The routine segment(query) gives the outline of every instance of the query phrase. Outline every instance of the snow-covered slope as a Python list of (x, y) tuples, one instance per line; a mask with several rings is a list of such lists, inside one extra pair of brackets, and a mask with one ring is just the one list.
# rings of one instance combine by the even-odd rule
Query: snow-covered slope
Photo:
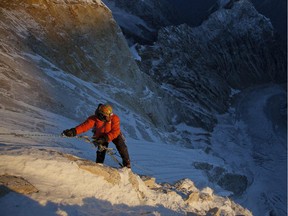
[[(154, 215), (185, 215), (188, 211), (204, 215), (212, 211), (229, 215), (251, 215), (229, 200), (218, 196), (229, 196), (259, 216), (267, 213), (285, 215), (286, 194), (281, 188), (285, 188), (285, 173), (278, 178), (275, 173), (285, 167), (285, 157), (286, 125), (281, 120), (285, 119), (287, 113), (277, 111), (285, 108), (285, 101), (280, 105), (279, 101), (286, 96), (286, 90), (278, 85), (262, 86), (259, 92), (247, 91), (243, 97), (235, 91), (230, 91), (230, 86), (221, 80), (218, 75), (212, 75), (203, 70), (194, 76), (198, 86), (192, 91), (186, 82), (173, 86), (167, 84), (159, 85), (159, 80), (140, 71), (131, 54), (122, 33), (112, 17), (111, 12), (104, 4), (97, 1), (48, 1), (36, 0), (0, 1), (0, 46), (0, 115), (1, 119), (0, 132), (0, 175), (9, 175), (22, 177), (33, 185), (40, 192), (24, 196), (20, 194), (10, 193), (0, 198), (1, 206), (7, 206), (4, 214), (12, 214), (29, 215), (27, 205), (35, 208), (35, 214), (60, 215), (90, 215), (95, 211), (101, 215), (141, 214)], [(121, 127), (127, 139), (134, 173), (155, 177), (158, 184), (157, 189), (148, 189), (139, 177), (127, 170), (118, 171), (90, 163), (95, 160), (95, 148), (82, 140), (58, 137), (63, 130), (74, 126), (93, 113), (99, 102), (108, 102), (113, 105), (115, 113), (121, 117)], [(184, 62), (173, 62), (165, 64), (169, 73), (182, 82), (181, 78), (190, 80), (190, 73), (181, 73), (177, 70)], [(220, 116), (218, 112), (224, 112), (228, 107), (228, 99), (237, 101), (237, 106)], [(155, 51), (151, 65), (157, 66), (164, 58)], [(110, 173), (119, 181), (115, 185), (104, 179)], [(267, 131), (252, 129), (259, 127), (258, 118), (267, 126)], [(105, 162), (108, 166), (116, 166), (115, 162), (108, 156)], [(82, 163), (89, 166), (89, 171), (81, 169)], [(92, 174), (90, 169), (100, 171), (102, 174)], [(179, 57), (184, 50), (179, 49), (175, 51)], [(166, 49), (167, 58), (174, 51)], [(91, 162), (75, 159), (73, 155)], [(181, 182), (175, 183), (184, 178), (192, 179)], [(263, 136), (268, 132), (272, 131), (268, 138)], [(220, 14), (232, 14), (222, 10)], [(276, 149), (271, 151), (271, 142)], [(176, 49), (175, 43), (171, 43), (171, 47)], [(176, 69), (171, 72), (172, 63)], [(3, 191), (9, 191), (6, 184)], [(170, 27), (176, 30), (182, 27)], [(276, 176), (271, 180), (270, 175)], [(189, 58), (189, 51), (185, 56)]]
[[(245, 212), (243, 208), (226, 199), (213, 195), (212, 189), (199, 190), (193, 187), (194, 196), (190, 190), (183, 193), (160, 187), (154, 190), (147, 188), (139, 177), (128, 170), (119, 171), (111, 168), (100, 167), (91, 162), (95, 160), (95, 149), (79, 140), (62, 139), (59, 135), (63, 130), (74, 126), (93, 113), (99, 102), (109, 102), (115, 107), (114, 112), (121, 116), (122, 129), (130, 142), (135, 144), (131, 149), (131, 157), (133, 161), (133, 170), (137, 171), (134, 161), (138, 161), (136, 149), (147, 149), (144, 158), (149, 154), (149, 146), (160, 143), (161, 128), (165, 128), (170, 119), (165, 106), (159, 106), (169, 100), (146, 74), (140, 72), (130, 52), (122, 33), (112, 17), (110, 10), (99, 1), (24, 1), (1, 1), (0, 8), (1, 48), (0, 52), (1, 70), (0, 78), (1, 118), (0, 134), (1, 152), (0, 162), (1, 186), (1, 207), (1, 215), (28, 215), (32, 214), (57, 215), (90, 215), (95, 212), (99, 215), (132, 215), (144, 213), (150, 215), (182, 215), (188, 212), (198, 212), (204, 214), (214, 208), (218, 211)], [(17, 185), (20, 180), (32, 188), (28, 195), (24, 195), (21, 185)], [(91, 161), (85, 161), (62, 154), (69, 153)], [(112, 165), (111, 160), (107, 159), (107, 164)], [(166, 152), (174, 153), (172, 149)], [(172, 177), (168, 174), (167, 179)]]
[[(215, 214), (218, 213), (233, 215), (253, 215), (248, 211), (227, 198), (218, 197), (210, 188), (197, 189), (191, 180), (187, 179), (179, 181), (174, 185), (165, 184), (161, 185), (154, 182), (154, 180), (143, 176), (143, 180), (129, 169), (118, 169), (97, 165), (93, 162), (81, 159), (72, 155), (60, 153), (54, 150), (56, 146), (61, 147), (65, 152), (65, 148), (76, 149), (76, 142), (68, 141), (57, 137), (52, 143), (40, 136), (32, 138), (22, 137), (19, 143), (19, 139), (12, 136), (9, 140), (10, 144), (4, 142), (6, 151), (1, 151), (0, 164), (0, 176), (1, 190), (0, 205), (5, 208), (1, 208), (1, 215), (66, 215), (184, 215), (197, 212), (197, 215), (206, 215), (208, 211)], [(85, 154), (80, 157), (86, 157), (85, 153), (93, 150), (88, 146), (83, 145), (78, 147), (78, 151)], [(37, 148), (31, 146), (32, 142), (42, 146), (42, 148)], [(23, 146), (20, 148), (15, 148), (17, 144)], [(14, 145), (14, 149), (10, 148)], [(10, 149), (8, 152), (6, 148)]]
[[(155, 142), (149, 142), (142, 140), (137, 140), (127, 137), (129, 150), (131, 155), (133, 172), (144, 175), (156, 177), (157, 185), (148, 181), (150, 189), (145, 186), (140, 177), (127, 170), (118, 171), (111, 168), (98, 166), (91, 162), (95, 160), (95, 148), (82, 140), (71, 138), (63, 138), (58, 135), (62, 128), (68, 125), (75, 125), (76, 122), (59, 115), (34, 107), (26, 105), (29, 113), (6, 109), (0, 111), (2, 122), (0, 129), (1, 146), (0, 167), (0, 174), (22, 177), (38, 190), (24, 196), (20, 193), (9, 193), (0, 199), (1, 206), (6, 206), (3, 211), (3, 215), (28, 215), (34, 212), (38, 214), (57, 215), (65, 215), (90, 214), (95, 211), (100, 215), (130, 215), (144, 213), (150, 215), (184, 215), (188, 212), (195, 212), (199, 215), (205, 215), (209, 212), (221, 212), (226, 215), (251, 215), (229, 200), (216, 195), (228, 196), (234, 193), (237, 201), (252, 211), (254, 215), (264, 215), (268, 212), (278, 215), (285, 215), (286, 197), (283, 189), (286, 185), (285, 162), (287, 153), (285, 132), (281, 131), (281, 124), (285, 124), (285, 108), (282, 103), (275, 107), (274, 102), (283, 101), (285, 106), (285, 92), (277, 86), (264, 86), (244, 93), (236, 107), (227, 114), (219, 116), (219, 124), (215, 129), (211, 138), (212, 145), (210, 150), (204, 151), (163, 144), (154, 137)], [(104, 163), (110, 166), (118, 165), (109, 156)], [(5, 185), (1, 193), (9, 191), (1, 175), (0, 182)], [(259, 128), (258, 134), (251, 135), (251, 128)], [(11, 180), (10, 185), (12, 190), (18, 185)], [(38, 133), (40, 125), (46, 132)], [(264, 142), (265, 135), (271, 138)], [(259, 125), (269, 127), (262, 130)], [(119, 116), (126, 115), (120, 111)], [(34, 208), (28, 211), (27, 206)], [(85, 162), (79, 158), (90, 160)], [(170, 184), (160, 184), (166, 181)], [(72, 155), (80, 157), (75, 159)], [(178, 181), (184, 178), (188, 180)], [(242, 118), (244, 112), (246, 116)], [(206, 188), (208, 186), (214, 190)]]
[[(233, 169), (247, 177), (247, 188), (244, 193), (235, 200), (241, 200), (243, 205), (253, 210), (253, 215), (266, 215), (268, 211), (270, 215), (287, 215), (287, 129), (287, 94), (285, 85), (264, 85), (247, 89), (236, 96), (237, 100), (232, 109), (226, 114), (219, 116), (219, 123), (214, 129), (211, 141), (213, 152), (226, 161)], [(208, 176), (212, 176), (214, 181), (221, 183), (221, 179), (226, 173), (219, 172), (215, 175), (215, 169), (206, 170)], [(224, 189), (230, 190), (234, 187), (235, 191), (239, 190), (244, 179), (241, 178)]]

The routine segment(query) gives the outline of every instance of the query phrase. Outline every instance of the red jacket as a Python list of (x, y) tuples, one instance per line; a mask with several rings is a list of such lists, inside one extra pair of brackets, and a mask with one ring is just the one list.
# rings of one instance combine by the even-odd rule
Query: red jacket
[(112, 141), (113, 140), (119, 136), (120, 132), (120, 119), (117, 115), (113, 114), (111, 117), (111, 120), (108, 122), (101, 121), (94, 115), (90, 116), (87, 120), (75, 127), (77, 135), (85, 132), (92, 128), (93, 128), (94, 133), (94, 137), (97, 138), (102, 137), (100, 136), (107, 135), (108, 137), (108, 142)]

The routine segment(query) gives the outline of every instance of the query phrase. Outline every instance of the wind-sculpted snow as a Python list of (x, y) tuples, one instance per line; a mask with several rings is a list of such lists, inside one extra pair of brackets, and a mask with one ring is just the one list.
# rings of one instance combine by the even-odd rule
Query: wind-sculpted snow
[[(178, 182), (174, 185), (167, 184), (162, 186), (154, 182), (149, 184), (152, 189), (149, 188), (141, 178), (130, 170), (125, 168), (121, 170), (104, 166), (98, 165), (90, 161), (84, 160), (74, 156), (50, 150), (20, 149), (22, 150), (14, 150), (7, 154), (0, 156), (1, 165), (0, 168), (0, 205), (6, 207), (2, 209), (1, 215), (28, 215), (34, 212), (47, 215), (75, 215), (79, 212), (84, 215), (107, 215), (140, 215), (144, 214), (155, 215), (185, 215), (190, 214), (205, 215), (213, 213), (232, 215), (253, 215), (249, 211), (227, 198), (223, 198), (215, 195), (212, 189), (206, 188), (200, 190), (196, 188), (191, 180), (186, 179)], [(13, 198), (13, 202), (8, 201)], [(17, 204), (17, 208), (13, 207)]]

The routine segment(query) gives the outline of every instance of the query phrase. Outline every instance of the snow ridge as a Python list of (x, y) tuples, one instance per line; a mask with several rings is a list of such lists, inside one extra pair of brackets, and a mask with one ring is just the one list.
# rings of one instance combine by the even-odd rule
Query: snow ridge
[[(37, 190), (26, 195), (25, 200), (20, 190), (15, 190), (10, 192), (0, 199), (0, 203), (6, 207), (2, 213), (4, 215), (25, 215), (27, 207), (27, 201), (30, 205), (37, 206), (31, 211), (46, 214), (69, 215), (77, 213), (103, 215), (103, 212), (115, 215), (137, 215), (141, 214), (158, 215), (184, 215), (191, 213), (196, 213), (199, 215), (207, 215), (208, 212), (217, 212), (222, 214), (235, 215), (252, 215), (249, 211), (236, 204), (227, 198), (222, 198), (213, 194), (213, 190), (208, 188), (201, 190), (197, 189), (191, 181), (187, 179), (180, 181), (174, 186), (166, 184), (165, 187), (155, 183), (149, 185), (152, 189), (146, 186), (144, 181), (130, 170), (126, 168), (119, 170), (114, 168), (98, 165), (93, 162), (81, 159), (72, 155), (60, 153), (55, 151), (42, 149), (13, 150), (0, 157), (1, 166), (0, 181), (3, 177), (7, 178), (7, 174), (15, 179), (15, 176), (20, 177), (33, 185)], [(13, 205), (14, 203), (18, 204), (17, 214)], [(9, 184), (4, 184), (5, 188), (9, 188)], [(12, 198), (14, 202), (9, 203)]]

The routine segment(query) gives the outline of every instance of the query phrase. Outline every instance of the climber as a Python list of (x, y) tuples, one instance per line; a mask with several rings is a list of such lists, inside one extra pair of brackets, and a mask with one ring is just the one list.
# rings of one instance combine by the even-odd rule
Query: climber
[(98, 147), (96, 155), (96, 163), (102, 164), (105, 158), (106, 152), (105, 148), (103, 151), (103, 146), (106, 147), (107, 149), (109, 142), (113, 141), (122, 159), (123, 165), (124, 167), (131, 168), (129, 156), (128, 149), (125, 143), (125, 139), (120, 130), (120, 119), (117, 115), (113, 114), (111, 105), (105, 104), (99, 104), (95, 112), (95, 114), (89, 117), (82, 123), (74, 128), (68, 129), (63, 131), (63, 134), (68, 137), (73, 137), (77, 135), (85, 132), (92, 128), (94, 142)]

